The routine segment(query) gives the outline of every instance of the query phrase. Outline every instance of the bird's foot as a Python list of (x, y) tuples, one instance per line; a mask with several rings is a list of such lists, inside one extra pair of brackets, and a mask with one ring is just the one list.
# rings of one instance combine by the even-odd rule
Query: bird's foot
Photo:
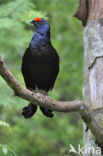
[(39, 91), (38, 86), (36, 84), (35, 86), (35, 91), (38, 95)]
[(35, 85), (35, 92), (39, 98), (40, 95), (39, 90), (37, 85)]
[(39, 97), (40, 95), (39, 91), (38, 93), (35, 94)]
[(23, 108), (22, 115), (25, 116), (23, 117), (27, 119), (32, 117), (35, 113), (37, 109), (37, 106), (31, 103), (28, 105), (28, 106)]
[(45, 89), (44, 94), (44, 96), (47, 97), (48, 95), (48, 93)]
[(44, 94), (43, 94), (46, 101), (48, 98), (48, 93), (45, 89), (44, 91)]

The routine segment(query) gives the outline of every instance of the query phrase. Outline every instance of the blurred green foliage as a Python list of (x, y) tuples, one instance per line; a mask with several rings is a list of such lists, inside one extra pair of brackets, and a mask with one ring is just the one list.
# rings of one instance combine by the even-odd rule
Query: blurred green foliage
[[(56, 82), (55, 87), (52, 92), (49, 93), (50, 96), (58, 100), (63, 100), (82, 99), (82, 80), (83, 76), (82, 67), (83, 61), (82, 32), (82, 28), (80, 22), (72, 17), (75, 11), (78, 4), (78, 0), (47, 0), (5, 0), (7, 1), (0, 0), (0, 54), (5, 60), (8, 66), (13, 73), (20, 82), (24, 85), (24, 81), (20, 70), (21, 64), (22, 56), (30, 41), (35, 30), (36, 29), (28, 22), (38, 16), (46, 18), (49, 22), (51, 26), (51, 36), (52, 42), (54, 46), (57, 50), (59, 54), (61, 62), (60, 63), (60, 72)], [(63, 113), (55, 113), (55, 117), (52, 119), (48, 119), (42, 115), (39, 109), (35, 116), (29, 120), (25, 120), (21, 115), (22, 108), (28, 104), (28, 102), (22, 99), (13, 96), (13, 92), (2, 78), (0, 78), (0, 156), (5, 156), (3, 155), (11, 156), (15, 155), (20, 156), (46, 156), (44, 155), (53, 156), (65, 156), (69, 155), (67, 151), (69, 148), (69, 144), (73, 144), (76, 148), (78, 144), (82, 144), (82, 122), (79, 117), (78, 113), (71, 113), (67, 114)]]

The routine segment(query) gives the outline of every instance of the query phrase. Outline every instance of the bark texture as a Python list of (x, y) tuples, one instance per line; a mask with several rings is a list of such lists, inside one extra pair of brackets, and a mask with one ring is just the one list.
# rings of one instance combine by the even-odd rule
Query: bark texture
[(87, 20), (91, 20), (89, 19), (94, 20), (101, 18), (103, 18), (103, 0), (80, 0), (79, 5), (75, 14), (74, 13), (74, 17), (79, 18), (77, 19), (81, 20), (83, 26), (86, 26), (87, 22)]
[(88, 0), (89, 16), (87, 17), (92, 20), (97, 20), (95, 19), (103, 18), (103, 0)]
[(88, 0), (80, 0), (79, 3), (79, 5), (75, 14), (74, 13), (74, 17), (79, 18), (77, 19), (81, 20), (83, 26), (86, 26), (88, 15)]
[[(93, 111), (94, 109), (95, 118), (97, 121), (99, 125), (99, 127), (103, 128), (103, 34), (103, 0), (88, 0), (89, 11), (88, 18), (88, 22), (86, 27), (84, 31), (84, 86), (83, 91), (84, 99), (84, 103), (89, 106)], [(89, 130), (86, 132), (85, 130), (86, 126), (84, 126), (84, 145), (87, 147), (93, 147), (96, 149), (97, 146), (99, 145), (103, 152), (103, 145), (102, 142), (100, 146), (92, 134), (90, 130)], [(91, 152), (91, 155), (96, 156), (96, 154), (92, 154)], [(87, 155), (84, 156), (88, 156), (88, 153)]]
[(39, 94), (34, 93), (27, 89), (22, 86), (16, 79), (10, 71), (1, 57), (0, 58), (0, 74), (2, 77), (14, 91), (18, 96), (31, 102), (37, 104), (35, 105), (40, 105), (40, 106), (49, 108), (56, 111), (63, 112), (78, 111), (81, 115), (82, 118), (87, 125), (87, 126), (91, 131), (95, 137), (96, 137), (97, 141), (100, 145), (103, 144), (103, 130), (99, 125), (94, 116), (94, 114), (92, 110), (87, 106), (83, 103), (83, 101), (76, 100), (72, 101), (63, 101), (65, 102), (60, 101), (56, 101), (48, 97), (38, 93)]

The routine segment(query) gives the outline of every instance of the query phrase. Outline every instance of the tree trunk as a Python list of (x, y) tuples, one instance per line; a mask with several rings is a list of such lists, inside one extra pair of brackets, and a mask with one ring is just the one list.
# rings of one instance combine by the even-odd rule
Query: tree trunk
[[(89, 12), (88, 17), (88, 21), (84, 31), (84, 84), (83, 91), (84, 103), (90, 107), (91, 107), (92, 110), (94, 110), (95, 116), (101, 128), (102, 126), (103, 128), (103, 0), (88, 0), (88, 6)], [(84, 125), (84, 147), (93, 147), (96, 150), (94, 151), (91, 149), (91, 154), (86, 153), (83, 155), (88, 156), (94, 156), (98, 155), (100, 156), (102, 154), (98, 154), (97, 151), (96, 152), (98, 146), (96, 143), (96, 139), (95, 139), (90, 131), (91, 130), (86, 131), (86, 125)]]

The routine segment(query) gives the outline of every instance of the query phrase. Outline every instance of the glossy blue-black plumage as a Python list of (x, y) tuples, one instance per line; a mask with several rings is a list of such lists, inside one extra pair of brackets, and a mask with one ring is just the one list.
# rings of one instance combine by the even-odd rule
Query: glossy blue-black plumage
[[(26, 50), (22, 59), (22, 72), (25, 82), (27, 88), (35, 90), (36, 85), (37, 86), (39, 90), (40, 89), (47, 91), (47, 92), (53, 88), (55, 81), (59, 71), (59, 57), (56, 51), (52, 45), (50, 39), (50, 27), (48, 23), (45, 19), (42, 19), (42, 21), (33, 21), (33, 25), (34, 24), (36, 28), (36, 32), (35, 32), (31, 41), (28, 48)], [(45, 116), (52, 117), (53, 115), (51, 110), (45, 108), (41, 108), (41, 110)], [(27, 109), (23, 111), (23, 113), (24, 117), (28, 118), (31, 117), (32, 115), (29, 110), (29, 116), (28, 114), (27, 116), (28, 107), (26, 107)], [(33, 114), (36, 112), (36, 107), (38, 106), (35, 106), (35, 110)], [(33, 109), (32, 107), (31, 112), (32, 112), (32, 108)], [(30, 110), (30, 107), (29, 108)], [(31, 116), (30, 115), (31, 114)]]

